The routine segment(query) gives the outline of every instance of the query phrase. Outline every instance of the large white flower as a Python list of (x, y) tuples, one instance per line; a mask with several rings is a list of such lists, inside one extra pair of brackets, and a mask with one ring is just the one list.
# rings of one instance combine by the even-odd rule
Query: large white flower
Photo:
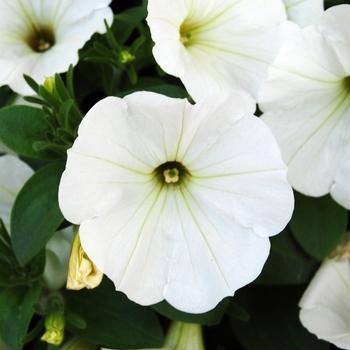
[(299, 304), (302, 309), (300, 311), (300, 319), (303, 325), (312, 333), (316, 334), (318, 338), (329, 341), (342, 349), (350, 349), (350, 264), (348, 259), (342, 260), (327, 259), (323, 263), (308, 287)]
[(192, 106), (187, 100), (171, 98), (148, 92), (138, 92), (123, 98), (109, 97), (96, 104), (86, 115), (79, 128), (79, 135), (68, 154), (67, 165), (59, 186), (59, 203), (64, 216), (73, 223), (80, 224), (80, 235), (82, 246), (95, 265), (114, 282), (116, 289), (124, 292), (132, 300), (144, 305), (153, 304), (165, 299), (176, 308), (187, 312), (200, 313), (211, 309), (225, 296), (233, 295), (236, 290), (255, 279), (260, 272), (269, 252), (269, 237), (281, 231), (290, 218), (293, 207), (292, 190), (286, 180), (286, 169), (275, 141), (265, 124), (254, 116), (245, 113), (245, 104), (237, 94), (223, 93), (211, 95)]
[(311, 24), (317, 24), (319, 21), (324, 11), (324, 0), (283, 0), (284, 4), (285, 4), (288, 18), (296, 23), (302, 27), (307, 26)]
[(350, 48), (350, 5), (341, 5), (330, 9), (325, 12), (319, 25), (306, 27), (294, 36), (282, 47), (270, 69), (268, 82), (262, 86), (259, 99), (260, 107), (265, 112), (262, 118), (271, 129), (281, 147), (283, 159), (288, 166), (288, 180), (296, 190), (311, 196), (321, 196), (330, 192), (334, 199), (346, 208), (350, 209), (350, 150), (349, 146), (350, 138)]
[(207, 0), (182, 0), (178, 1), (168, 0), (149, 0), (147, 21), (150, 27), (152, 38), (155, 43), (153, 50), (154, 57), (162, 69), (169, 74), (180, 78), (191, 96), (196, 101), (208, 94), (227, 89), (231, 89), (248, 92), (246, 99), (251, 100), (250, 94), (256, 99), (259, 86), (267, 77), (268, 66), (273, 60), (281, 44), (292, 34), (300, 28), (292, 22), (286, 22), (287, 17), (285, 7), (281, 0), (221, 0), (217, 1)]
[(112, 10), (107, 6), (112, 0), (0, 0), (0, 85), (8, 84), (16, 93), (26, 95), (34, 93), (23, 78), (23, 74), (29, 75), (40, 84), (49, 76), (67, 71), (70, 64), (76, 64), (78, 60), (78, 51), (91, 36), (94, 32), (105, 33), (104, 18), (110, 25), (113, 17)]

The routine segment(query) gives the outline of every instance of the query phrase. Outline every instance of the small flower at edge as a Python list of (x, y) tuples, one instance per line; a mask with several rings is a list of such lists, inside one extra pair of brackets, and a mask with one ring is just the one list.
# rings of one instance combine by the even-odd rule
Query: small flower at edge
[(350, 263), (349, 259), (350, 233), (346, 232), (342, 241), (336, 249), (325, 259), (304, 293), (299, 303), (301, 309), (299, 315), (300, 320), (302, 324), (309, 332), (314, 334), (320, 339), (326, 340), (340, 348), (350, 350), (350, 333), (349, 329), (350, 321)]
[(103, 277), (103, 273), (99, 271), (92, 261), (89, 258), (83, 249), (80, 240), (79, 233), (77, 233), (73, 242), (70, 255), (68, 267), (68, 274), (66, 288), (74, 290), (79, 290), (86, 287), (86, 288), (91, 289), (97, 287), (101, 282)]

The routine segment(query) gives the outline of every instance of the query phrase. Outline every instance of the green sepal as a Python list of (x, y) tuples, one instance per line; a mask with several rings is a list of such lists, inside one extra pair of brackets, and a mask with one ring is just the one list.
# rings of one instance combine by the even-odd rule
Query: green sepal
[(39, 84), (36, 83), (34, 79), (29, 76), (25, 74), (23, 76), (28, 85), (29, 85), (36, 94), (39, 94)]
[(219, 324), (223, 317), (225, 313), (226, 309), (229, 304), (229, 300), (230, 299), (226, 298), (220, 302), (214, 309), (204, 313), (198, 314), (192, 314), (180, 311), (171, 306), (166, 300), (151, 306), (154, 310), (170, 319), (190, 323), (195, 323), (203, 325), (215, 325)]
[(39, 299), (41, 291), (41, 284), (37, 282), (31, 286), (18, 286), (7, 289), (0, 294), (0, 337), (5, 344), (12, 350), (21, 350), (23, 346), (20, 339), (24, 338), (27, 333), (30, 321), (34, 314), (33, 304), (35, 304)]
[(65, 317), (66, 322), (70, 324), (74, 327), (78, 329), (85, 329), (87, 326), (86, 320), (75, 313), (68, 310), (66, 310), (64, 315)]
[(18, 195), (13, 206), (11, 217), (11, 238), (14, 251), (21, 266), (29, 260), (42, 248), (51, 237), (64, 219), (59, 208), (58, 201), (58, 187), (63, 170), (65, 166), (63, 163), (55, 163), (40, 169), (25, 183)]
[(57, 110), (59, 110), (61, 103), (61, 101), (48, 90), (45, 86), (41, 85), (39, 87), (39, 95), (52, 107)]
[(334, 250), (339, 243), (346, 229), (348, 215), (347, 210), (335, 202), (330, 195), (316, 198), (305, 196), (295, 191), (295, 209), (290, 224), (291, 229), (295, 238), (305, 251), (317, 260), (321, 261)]

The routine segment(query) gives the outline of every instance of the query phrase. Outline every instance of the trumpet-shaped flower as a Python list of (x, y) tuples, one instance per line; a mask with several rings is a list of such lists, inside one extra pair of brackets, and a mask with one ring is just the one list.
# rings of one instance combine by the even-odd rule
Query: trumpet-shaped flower
[(299, 304), (301, 308), (299, 316), (302, 324), (310, 332), (315, 334), (319, 338), (325, 340), (334, 344), (341, 349), (350, 349), (350, 270), (349, 253), (346, 259), (326, 259), (320, 267), (304, 294)]
[(164, 299), (180, 310), (199, 314), (211, 309), (221, 300), (257, 277), (269, 253), (269, 237), (281, 231), (289, 220), (293, 207), (293, 197), (290, 185), (286, 181), (286, 168), (281, 159), (279, 148), (266, 125), (253, 115), (247, 114), (244, 102), (238, 95), (229, 93), (214, 94), (193, 105), (186, 100), (172, 98), (149, 92), (138, 92), (123, 98), (109, 97), (96, 104), (85, 116), (79, 128), (78, 136), (68, 154), (68, 161), (59, 186), (59, 205), (66, 219), (80, 226), (81, 245), (95, 265), (114, 282), (116, 289), (122, 291), (132, 300), (143, 305), (154, 304)]
[(283, 0), (286, 7), (287, 15), (289, 20), (293, 21), (299, 25), (299, 26), (303, 27), (307, 26), (311, 24), (317, 24), (319, 21), (324, 11), (323, 0)]
[(268, 66), (273, 60), (281, 44), (300, 28), (293, 23), (286, 21), (287, 17), (285, 7), (281, 0), (266, 0), (262, 1), (250, 0), (222, 0), (218, 1), (206, 0), (175, 1), (169, 0), (149, 0), (147, 21), (155, 44), (153, 51), (156, 61), (165, 72), (180, 78), (192, 98), (196, 101), (208, 94), (219, 91), (229, 89), (247, 93), (246, 100), (252, 102), (252, 96), (256, 99), (259, 86), (267, 77)]
[(349, 146), (350, 138), (350, 28), (348, 24), (350, 20), (350, 5), (340, 5), (325, 11), (319, 25), (304, 28), (286, 43), (281, 49), (270, 68), (268, 81), (261, 88), (259, 100), (260, 108), (265, 112), (262, 117), (263, 121), (267, 123), (275, 136), (281, 148), (283, 158), (288, 166), (288, 180), (295, 189), (307, 195), (316, 197), (324, 195), (330, 192), (334, 199), (346, 208), (350, 209), (350, 150)]
[(78, 51), (94, 32), (105, 33), (104, 18), (110, 25), (113, 17), (112, 10), (107, 6), (112, 0), (79, 0), (75, 1), (63, 0), (32, 0), (28, 1), (18, 0), (0, 0), (0, 85), (8, 84), (16, 93), (26, 95), (34, 93), (23, 78), (23, 74), (29, 75), (41, 85), (48, 76), (67, 71), (70, 64), (76, 64), (78, 60)]

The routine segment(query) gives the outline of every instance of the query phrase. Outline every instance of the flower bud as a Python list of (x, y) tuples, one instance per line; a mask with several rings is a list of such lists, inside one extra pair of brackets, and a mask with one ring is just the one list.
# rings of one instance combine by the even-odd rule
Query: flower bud
[(51, 76), (51, 77), (46, 78), (43, 84), (43, 85), (50, 93), (54, 94), (54, 93), (56, 90), (55, 85), (55, 81), (54, 77)]
[(135, 56), (131, 54), (127, 51), (121, 51), (120, 54), (119, 58), (121, 63), (124, 64), (126, 64), (134, 60), (135, 58)]
[(64, 324), (65, 324), (63, 315), (62, 313), (55, 310), (55, 311), (46, 316), (45, 321), (45, 327), (46, 331), (45, 333), (41, 338), (41, 340), (45, 341), (48, 343), (56, 345), (60, 345), (62, 343), (64, 335)]
[(86, 287), (86, 288), (91, 289), (97, 287), (101, 282), (103, 277), (103, 273), (99, 271), (92, 261), (89, 258), (83, 249), (80, 240), (79, 233), (77, 233), (73, 242), (70, 255), (68, 267), (68, 275), (66, 287), (68, 289), (79, 290)]

